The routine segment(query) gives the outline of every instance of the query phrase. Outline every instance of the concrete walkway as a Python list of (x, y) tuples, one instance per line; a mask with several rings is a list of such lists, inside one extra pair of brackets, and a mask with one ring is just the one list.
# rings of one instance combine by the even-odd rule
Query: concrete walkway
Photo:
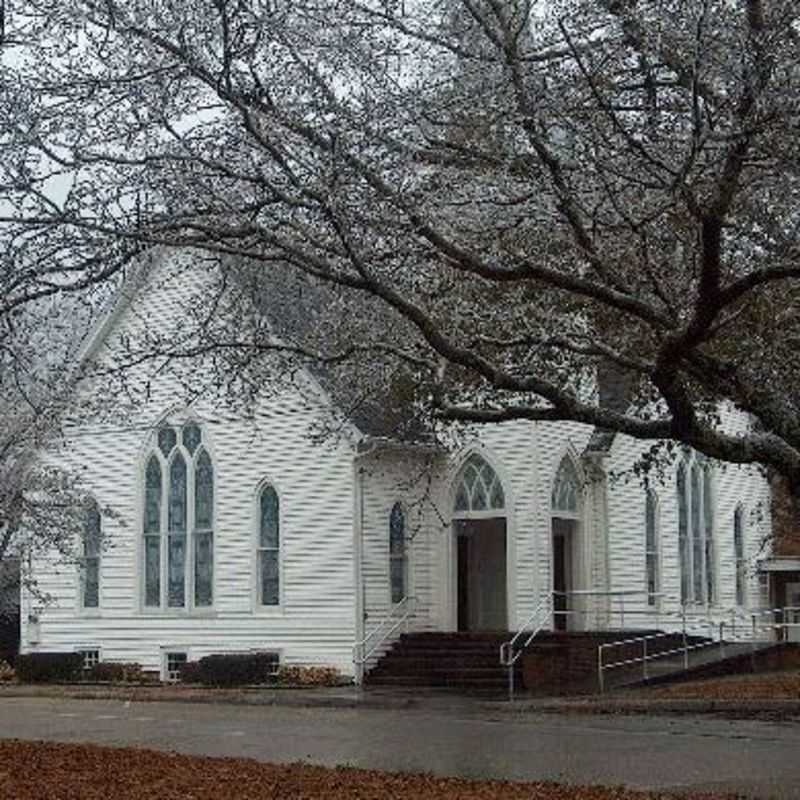
[(306, 761), (326, 765), (348, 764), (367, 768), (521, 780), (545, 779), (581, 783), (620, 784), (653, 790), (676, 789), (730, 790), (758, 797), (800, 798), (800, 724), (731, 720), (710, 717), (578, 716), (489, 714), (477, 705), (423, 710), (302, 708), (97, 700), (73, 700), (0, 696), (0, 729), (6, 738), (37, 739), (144, 747), (218, 756), (239, 756), (274, 762)]

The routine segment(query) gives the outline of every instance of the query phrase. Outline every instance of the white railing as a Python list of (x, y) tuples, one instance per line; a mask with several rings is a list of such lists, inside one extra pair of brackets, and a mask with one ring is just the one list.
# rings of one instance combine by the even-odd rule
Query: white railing
[[(539, 633), (554, 626), (557, 618), (568, 618), (572, 616), (588, 616), (608, 613), (608, 609), (575, 608), (555, 609), (555, 598), (576, 599), (602, 598), (609, 601), (609, 609), (616, 601), (621, 627), (624, 626), (626, 616), (630, 619), (639, 615), (652, 617), (656, 613), (647, 601), (655, 595), (642, 590), (618, 590), (614, 591), (588, 590), (575, 590), (565, 592), (551, 591), (542, 596), (533, 613), (523, 624), (512, 638), (500, 646), (500, 664), (508, 670), (508, 699), (513, 702), (515, 690), (515, 665), (524, 652)], [(630, 602), (631, 598), (638, 598), (638, 607), (631, 607)], [(640, 601), (644, 596), (644, 608)], [(626, 608), (626, 598), (629, 602)], [(654, 597), (660, 598), (661, 594)]]
[[(649, 677), (649, 668), (652, 661), (678, 655), (682, 656), (684, 670), (689, 667), (689, 653), (714, 646), (719, 646), (724, 656), (724, 641), (721, 637), (717, 642), (712, 638), (704, 637), (698, 641), (700, 634), (694, 634), (685, 629), (678, 632), (662, 632), (624, 639), (616, 642), (604, 644), (598, 647), (598, 684), (601, 692), (605, 691), (605, 673), (610, 670), (633, 666), (637, 664), (642, 664), (642, 678), (646, 681)], [(631, 647), (641, 645), (642, 654), (607, 663), (605, 661), (605, 655), (615, 649), (622, 647)], [(655, 652), (652, 648), (662, 641), (677, 637), (682, 637), (680, 646), (669, 649), (659, 649)]]
[[(749, 612), (751, 628), (755, 637), (756, 631), (767, 632), (780, 641), (786, 641), (791, 631), (800, 630), (800, 622), (788, 622), (787, 619), (800, 615), (800, 607), (794, 606), (762, 609)], [(773, 621), (759, 622), (758, 618), (770, 615)], [(781, 622), (775, 622), (776, 618), (780, 618)], [(745, 615), (740, 611), (740, 618)]]
[(353, 662), (356, 669), (356, 679), (359, 684), (363, 676), (364, 666), (370, 659), (400, 627), (404, 627), (404, 632), (408, 632), (408, 622), (415, 614), (417, 602), (415, 596), (406, 596), (392, 606), (389, 611), (377, 625), (367, 632), (363, 639), (354, 643), (353, 648)]
[[(553, 610), (554, 622), (557, 617), (595, 617), (595, 629), (602, 627), (610, 630), (610, 625), (601, 623), (601, 617), (608, 616), (610, 622), (616, 614), (619, 628), (624, 630), (626, 626), (625, 621), (637, 617), (658, 618), (661, 614), (658, 604), (665, 596), (659, 593), (654, 594), (644, 590), (590, 590), (552, 591), (553, 597), (564, 597), (568, 605), (570, 598), (577, 600), (595, 598), (605, 599), (609, 602), (606, 607), (582, 608), (568, 607), (563, 610)], [(655, 605), (650, 604), (651, 599), (655, 601)]]
[[(800, 629), (800, 622), (785, 622), (788, 612), (800, 612), (800, 608), (789, 607), (746, 612), (736, 607), (716, 614), (718, 622), (711, 618), (710, 610), (706, 609), (707, 619), (688, 619), (685, 606), (679, 614), (681, 625), (680, 629), (624, 639), (598, 647), (598, 683), (601, 693), (605, 688), (605, 678), (608, 671), (641, 664), (643, 680), (650, 678), (650, 666), (653, 661), (681, 655), (684, 669), (689, 668), (689, 653), (719, 647), (720, 658), (724, 658), (726, 644), (742, 643), (751, 645), (751, 653), (755, 653), (759, 643), (775, 641), (777, 632)], [(616, 648), (641, 646), (641, 654), (621, 658), (607, 663), (606, 656)], [(659, 642), (677, 636), (681, 638), (680, 646), (665, 650), (652, 650)], [(763, 622), (758, 618), (769, 615), (774, 617), (781, 614), (781, 622)], [(664, 614), (661, 619), (672, 615)]]
[[(515, 664), (524, 651), (537, 635), (551, 621), (553, 610), (553, 593), (548, 593), (540, 599), (534, 612), (519, 629), (517, 633), (508, 641), (501, 644), (499, 654), (500, 664), (508, 669), (508, 686), (509, 702), (514, 700), (514, 680)], [(521, 645), (517, 647), (518, 642), (528, 633)]]

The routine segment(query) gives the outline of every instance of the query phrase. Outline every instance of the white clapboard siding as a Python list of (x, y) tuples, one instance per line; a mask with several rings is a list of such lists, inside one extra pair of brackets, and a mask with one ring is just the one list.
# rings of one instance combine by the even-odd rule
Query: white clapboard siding
[[(736, 604), (733, 517), (736, 506), (741, 503), (745, 511), (745, 545), (749, 567), (745, 606), (758, 605), (758, 589), (755, 571), (755, 559), (769, 533), (769, 487), (759, 467), (753, 466), (715, 463), (713, 476), (714, 514), (714, 564), (716, 599), (710, 610), (712, 618), (724, 618)], [(608, 488), (609, 526), (609, 558), (612, 584), (615, 589), (642, 591), (645, 587), (645, 489), (639, 478), (631, 473), (633, 463), (646, 449), (646, 444), (624, 436), (617, 436), (606, 464), (608, 472), (619, 476)], [(678, 614), (680, 594), (680, 567), (678, 543), (678, 506), (676, 488), (677, 461), (668, 466), (662, 478), (653, 474), (650, 485), (658, 496), (658, 526), (660, 590), (667, 598), (660, 604), (659, 612)], [(747, 424), (746, 417), (724, 411), (723, 420), (731, 433)], [(655, 612), (641, 621), (646, 626), (662, 626), (666, 616)], [(706, 608), (695, 608), (696, 615), (705, 616)]]

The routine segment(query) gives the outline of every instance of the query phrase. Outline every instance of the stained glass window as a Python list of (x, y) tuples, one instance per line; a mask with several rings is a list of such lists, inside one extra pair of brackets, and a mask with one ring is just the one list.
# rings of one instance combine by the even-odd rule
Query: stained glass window
[(495, 471), (480, 455), (473, 453), (466, 461), (457, 480), (454, 501), (454, 512), (461, 512), (503, 510), (505, 506), (505, 500), (502, 485)]
[(657, 605), (659, 586), (659, 558), (657, 532), (657, 523), (658, 503), (656, 495), (652, 490), (647, 490), (645, 500), (645, 549), (646, 571), (646, 584), (648, 599), (648, 605)]
[(195, 547), (195, 606), (208, 606), (212, 604), (213, 588), (213, 476), (213, 466), (206, 450), (201, 450), (196, 460), (195, 475), (195, 531), (194, 535)]
[(149, 607), (155, 606), (159, 606), (161, 602), (160, 593), (160, 588), (161, 584), (160, 577), (160, 551), (161, 547), (160, 538), (148, 536), (145, 539), (145, 605)]
[(158, 436), (158, 445), (165, 459), (170, 457), (169, 456), (176, 444), (177, 438), (175, 431), (170, 427), (163, 427), (159, 429)]
[(690, 557), (688, 533), (688, 519), (687, 500), (688, 486), (686, 478), (686, 467), (682, 462), (677, 469), (676, 482), (678, 509), (678, 535), (681, 581), (681, 601), (685, 604), (690, 599)]
[(258, 575), (259, 601), (260, 605), (269, 606), (280, 604), (280, 544), (279, 521), (279, 501), (277, 493), (272, 486), (267, 486), (262, 489), (259, 500), (260, 512), (258, 559)]
[(554, 480), (551, 496), (551, 507), (554, 515), (565, 514), (571, 516), (577, 515), (578, 510), (579, 482), (577, 473), (573, 461), (568, 457), (564, 457), (561, 461)]
[(201, 442), (202, 436), (200, 427), (193, 423), (184, 426), (182, 433), (182, 439), (184, 446), (191, 455), (194, 455), (195, 451)]
[(679, 549), (681, 576), (681, 602), (711, 603), (715, 601), (715, 558), (713, 534), (714, 522), (713, 473), (711, 465), (690, 451), (678, 466), (676, 474), (676, 486), (678, 507)]
[(213, 469), (209, 455), (206, 451), (202, 450), (197, 459), (195, 471), (195, 528), (201, 530), (208, 530), (212, 529), (213, 495), (214, 488), (213, 481)]
[(713, 540), (714, 512), (711, 467), (707, 464), (703, 470), (703, 501), (704, 529), (703, 533), (704, 545), (704, 562), (706, 585), (706, 592), (705, 599), (707, 603), (713, 603), (715, 599), (714, 538)]
[(180, 452), (174, 459), (170, 468), (170, 478), (169, 501), (168, 509), (169, 513), (168, 527), (170, 532), (186, 532), (186, 513), (187, 477), (186, 463)]
[(703, 531), (701, 525), (702, 479), (702, 473), (699, 466), (695, 464), (691, 471), (690, 516), (691, 524), (692, 559), (692, 577), (694, 598), (698, 600), (703, 598), (703, 566), (704, 558)]
[(744, 547), (744, 508), (740, 505), (735, 509), (733, 521), (733, 528), (736, 576), (736, 604), (740, 606), (745, 606), (745, 587), (746, 567)]
[(168, 540), (168, 603), (169, 607), (179, 608), (185, 606), (185, 572), (186, 550), (186, 535), (171, 533)]
[[(144, 478), (144, 505), (143, 522), (144, 544), (144, 606), (151, 607), (185, 608), (188, 604), (194, 607), (207, 607), (213, 603), (213, 531), (214, 509), (214, 471), (209, 453), (202, 445), (203, 437), (201, 427), (190, 422), (181, 429), (165, 425), (158, 429), (156, 447), (147, 461)], [(193, 595), (189, 594), (187, 587), (192, 577)]]
[(159, 533), (161, 525), (160, 511), (161, 507), (162, 477), (161, 468), (157, 458), (154, 454), (149, 460), (146, 468), (145, 487), (144, 533)]
[(99, 608), (99, 581), (101, 534), (101, 518), (98, 506), (93, 501), (86, 510), (85, 525), (83, 539), (83, 556), (81, 562), (82, 584), (82, 607), (87, 608)]
[(194, 537), (195, 547), (195, 607), (211, 606), (213, 598), (213, 534), (209, 532), (196, 532)]
[(389, 529), (390, 575), (391, 603), (398, 603), (406, 597), (406, 582), (407, 568), (405, 522), (405, 517), (400, 503), (395, 503), (390, 514)]

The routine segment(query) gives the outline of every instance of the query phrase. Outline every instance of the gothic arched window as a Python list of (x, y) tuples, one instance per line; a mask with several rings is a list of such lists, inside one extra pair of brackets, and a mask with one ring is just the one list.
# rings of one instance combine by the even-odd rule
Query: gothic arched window
[(504, 510), (505, 506), (505, 498), (502, 485), (495, 471), (488, 462), (475, 452), (466, 461), (462, 468), (457, 482), (454, 503), (454, 509), (455, 513), (461, 513)]
[(101, 521), (99, 508), (96, 502), (92, 501), (87, 507), (85, 513), (82, 547), (82, 553), (80, 559), (81, 606), (85, 609), (99, 608), (100, 580)]
[(736, 592), (736, 602), (738, 606), (746, 606), (746, 568), (744, 538), (744, 507), (740, 504), (735, 509), (733, 521), (733, 531), (735, 558), (736, 582), (735, 586)]
[(271, 485), (264, 485), (259, 494), (259, 536), (257, 550), (257, 578), (258, 604), (262, 606), (280, 606), (280, 508), (278, 494)]
[(658, 535), (658, 497), (651, 488), (645, 495), (645, 550), (646, 586), (649, 605), (653, 606), (657, 604), (660, 582), (660, 567)]
[(391, 601), (394, 605), (405, 598), (407, 593), (407, 562), (405, 516), (400, 502), (394, 504), (390, 514), (389, 523), (389, 546)]
[(202, 429), (196, 423), (189, 423), (182, 427), (162, 424), (156, 436), (157, 445), (147, 459), (144, 474), (143, 552), (144, 574), (144, 607), (181, 609), (210, 607), (213, 602), (213, 545), (214, 473), (211, 458), (203, 443)]
[(711, 464), (692, 452), (683, 458), (676, 471), (676, 488), (678, 508), (678, 532), (681, 581), (681, 601), (710, 604), (715, 601), (715, 560), (713, 534), (714, 518), (713, 477)]
[(580, 484), (576, 468), (571, 458), (565, 456), (561, 461), (554, 480), (551, 496), (551, 507), (553, 516), (563, 516), (574, 517), (578, 515), (579, 506)]

